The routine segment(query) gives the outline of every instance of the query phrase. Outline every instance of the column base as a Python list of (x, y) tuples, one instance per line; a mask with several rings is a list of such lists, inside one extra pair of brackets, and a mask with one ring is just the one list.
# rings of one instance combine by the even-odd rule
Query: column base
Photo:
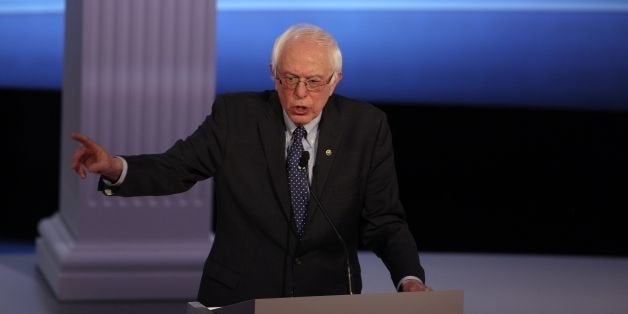
[(150, 299), (171, 300), (195, 300), (202, 273), (203, 264), (213, 241), (209, 238), (204, 241), (165, 243), (155, 243), (145, 242), (127, 243), (99, 241), (77, 241), (68, 230), (61, 216), (58, 213), (41, 221), (38, 228), (40, 236), (36, 241), (36, 264), (59, 300), (146, 300)]

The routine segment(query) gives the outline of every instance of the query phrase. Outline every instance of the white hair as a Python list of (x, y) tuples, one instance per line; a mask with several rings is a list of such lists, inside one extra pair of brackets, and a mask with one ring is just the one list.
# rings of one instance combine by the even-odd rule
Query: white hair
[(333, 36), (321, 28), (317, 26), (309, 24), (298, 24), (293, 26), (292, 26), (282, 33), (275, 41), (272, 52), (271, 67), (274, 76), (276, 73), (278, 60), (286, 42), (294, 39), (303, 38), (311, 38), (321, 46), (329, 48), (329, 54), (330, 60), (334, 73), (340, 73), (342, 70), (342, 57), (340, 49), (336, 41)]

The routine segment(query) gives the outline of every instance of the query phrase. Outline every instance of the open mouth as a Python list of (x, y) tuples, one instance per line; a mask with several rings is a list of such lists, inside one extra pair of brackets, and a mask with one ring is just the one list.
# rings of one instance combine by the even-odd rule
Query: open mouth
[(294, 114), (302, 115), (307, 113), (308, 109), (306, 106), (294, 106), (292, 111), (293, 111)]

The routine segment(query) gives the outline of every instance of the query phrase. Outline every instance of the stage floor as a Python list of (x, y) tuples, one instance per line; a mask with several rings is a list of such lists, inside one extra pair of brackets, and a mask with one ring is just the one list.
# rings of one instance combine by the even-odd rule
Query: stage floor
[[(436, 290), (463, 290), (465, 297), (465, 314), (527, 314), (531, 313), (572, 314), (628, 314), (628, 258), (571, 256), (500, 255), (496, 254), (439, 253), (426, 252), (421, 255), (423, 264), (426, 269), (428, 284)], [(36, 267), (34, 249), (26, 246), (16, 248), (8, 244), (3, 246), (0, 242), (0, 312), (4, 314), (32, 314), (117, 313), (184, 314), (187, 302), (183, 300), (178, 302), (154, 300), (130, 302), (58, 302)], [(364, 286), (363, 293), (380, 293), (393, 292), (394, 288), (386, 270), (381, 261), (371, 253), (362, 252), (360, 256)]]

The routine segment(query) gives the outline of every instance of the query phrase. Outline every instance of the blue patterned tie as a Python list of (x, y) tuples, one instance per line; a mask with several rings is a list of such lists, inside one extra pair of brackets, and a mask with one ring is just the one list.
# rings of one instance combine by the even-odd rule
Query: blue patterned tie
[(293, 130), (292, 138), (292, 142), (288, 149), (287, 160), (288, 180), (291, 204), (293, 212), (293, 217), (299, 237), (300, 239), (304, 232), (304, 226), (307, 215), (306, 211), (309, 199), (309, 191), (306, 173), (307, 169), (299, 169), (299, 161), (304, 150), (302, 142), (307, 133), (302, 125)]

